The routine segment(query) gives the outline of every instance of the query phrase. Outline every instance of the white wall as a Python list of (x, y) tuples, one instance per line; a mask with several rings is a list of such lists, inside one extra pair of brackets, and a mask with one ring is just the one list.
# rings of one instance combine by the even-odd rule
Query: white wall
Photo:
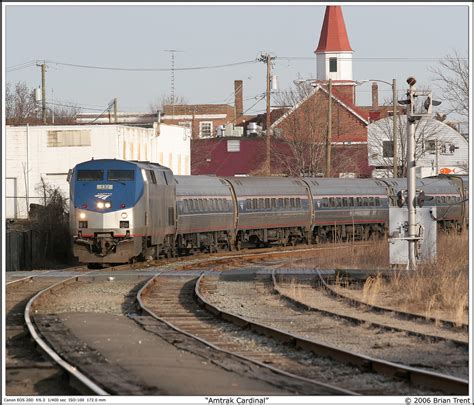
[[(41, 197), (35, 189), (43, 178), (49, 184), (60, 187), (66, 197), (69, 198), (69, 188), (66, 180), (68, 171), (78, 163), (92, 159), (113, 158), (128, 160), (147, 160), (168, 166), (171, 160), (171, 168), (175, 174), (190, 174), (190, 141), (189, 130), (181, 127), (160, 124), (160, 135), (155, 129), (114, 125), (86, 125), (13, 127), (7, 126), (5, 139), (6, 153), (6, 218), (27, 218), (27, 203), (41, 203)], [(69, 139), (82, 139), (82, 146), (53, 146), (55, 130), (61, 137), (68, 132), (75, 131)], [(162, 162), (158, 159), (163, 156)]]
[[(336, 80), (352, 80), (352, 52), (341, 52), (337, 53), (333, 52), (329, 52), (325, 53), (317, 53), (317, 79), (325, 81), (329, 79)], [(329, 72), (329, 59), (334, 57), (338, 58), (337, 59), (337, 72)]]
[[(424, 142), (437, 140), (439, 145), (438, 162), (438, 169), (448, 168), (453, 169), (455, 174), (467, 174), (466, 169), (468, 166), (469, 145), (465, 138), (455, 130), (442, 122), (432, 119), (423, 119), (419, 125), (419, 131), (414, 134), (417, 141), (416, 149), (418, 174), (423, 177), (428, 172), (436, 175), (436, 153), (428, 151), (422, 147), (421, 133), (421, 127), (426, 135), (424, 138)], [(387, 167), (392, 167), (392, 158), (383, 158), (382, 142), (385, 140), (392, 140), (392, 117), (388, 117), (370, 124), (368, 127), (368, 162), (370, 166)], [(398, 153), (401, 159), (401, 154), (406, 154), (406, 149), (401, 147), (402, 144), (406, 146), (406, 116), (401, 116), (399, 122), (402, 127), (401, 134), (402, 140), (399, 144)], [(456, 148), (452, 153), (449, 149), (452, 144)]]

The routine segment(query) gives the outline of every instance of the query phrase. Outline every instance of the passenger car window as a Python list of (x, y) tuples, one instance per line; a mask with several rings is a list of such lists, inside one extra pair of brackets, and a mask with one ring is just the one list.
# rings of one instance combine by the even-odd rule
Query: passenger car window
[(301, 208), (301, 202), (300, 198), (296, 198), (296, 206), (297, 208)]
[(349, 206), (353, 207), (354, 205), (354, 197), (349, 197), (349, 202), (348, 200)]
[(270, 200), (269, 198), (265, 198), (265, 209), (270, 209)]
[(247, 209), (251, 209), (252, 208), (252, 204), (250, 203), (252, 203), (251, 199), (246, 199), (246, 207)]
[(272, 208), (276, 208), (277, 206), (277, 202), (276, 198), (272, 198), (271, 201), (271, 206)]
[(322, 207), (327, 207), (329, 206), (329, 202), (328, 197), (327, 199), (326, 197), (322, 199)]

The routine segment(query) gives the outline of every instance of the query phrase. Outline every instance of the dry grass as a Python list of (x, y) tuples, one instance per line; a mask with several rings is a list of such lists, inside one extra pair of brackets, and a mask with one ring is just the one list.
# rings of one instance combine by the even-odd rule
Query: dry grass
[(437, 262), (425, 263), (418, 266), (416, 271), (409, 273), (404, 270), (397, 270), (393, 276), (384, 280), (380, 276), (368, 278), (362, 290), (362, 299), (369, 304), (389, 305), (408, 311), (421, 313), (427, 317), (444, 318), (450, 319), (457, 323), (467, 322), (468, 300), (468, 233), (446, 235), (440, 232), (438, 239), (438, 253)]

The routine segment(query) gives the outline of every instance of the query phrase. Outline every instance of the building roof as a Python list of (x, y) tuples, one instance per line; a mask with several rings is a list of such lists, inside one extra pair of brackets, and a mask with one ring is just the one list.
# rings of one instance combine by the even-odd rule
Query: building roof
[(333, 51), (337, 52), (342, 51), (348, 51), (352, 52), (346, 30), (341, 6), (327, 6), (326, 9), (319, 42), (315, 53)]
[[(368, 125), (369, 112), (356, 106), (351, 102), (342, 93), (338, 91), (337, 87), (332, 87), (332, 99), (338, 103), (342, 107), (348, 110), (352, 114), (366, 125)], [(313, 91), (309, 94), (283, 115), (272, 124), (272, 128), (274, 128), (278, 125), (290, 115), (298, 109), (302, 104), (316, 93), (316, 92), (321, 91), (327, 95), (329, 95), (327, 88), (323, 84), (317, 83)]]

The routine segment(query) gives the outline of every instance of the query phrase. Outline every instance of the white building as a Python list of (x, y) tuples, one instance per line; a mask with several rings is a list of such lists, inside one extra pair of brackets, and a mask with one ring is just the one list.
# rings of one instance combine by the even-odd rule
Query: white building
[[(468, 174), (469, 152), (469, 146), (465, 137), (455, 130), (442, 122), (432, 119), (422, 119), (416, 123), (415, 135), (416, 149), (415, 147), (417, 177), (426, 177), (438, 174)], [(371, 177), (392, 177), (393, 159), (393, 131), (392, 116), (371, 123), (368, 127), (368, 164), (374, 167)], [(398, 137), (398, 154), (399, 164), (406, 162), (406, 129), (407, 121), (406, 116), (400, 116), (398, 122), (399, 127), (397, 131)]]
[(156, 162), (168, 167), (177, 175), (190, 175), (190, 133), (189, 129), (173, 125), (155, 124), (154, 128), (131, 127), (120, 125), (76, 125), (54, 126), (7, 126), (5, 138), (6, 153), (5, 174), (6, 185), (5, 192), (6, 218), (26, 218), (28, 214), (28, 204), (42, 202), (36, 189), (42, 178), (50, 185), (59, 187), (66, 197), (69, 197), (67, 178), (68, 171), (78, 163), (92, 159), (110, 158)]

